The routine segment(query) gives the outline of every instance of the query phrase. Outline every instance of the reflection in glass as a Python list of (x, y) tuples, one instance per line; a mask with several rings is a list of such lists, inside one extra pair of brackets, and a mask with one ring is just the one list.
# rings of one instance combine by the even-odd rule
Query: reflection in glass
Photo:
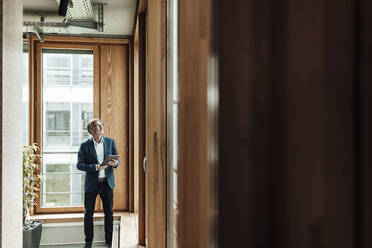
[(63, 174), (48, 174), (44, 176), (44, 178), (46, 186), (46, 192), (54, 192), (52, 193), (59, 192), (70, 192), (70, 175), (65, 173)]
[(64, 172), (70, 172), (70, 166), (72, 165), (68, 164), (46, 164), (46, 173)]
[(66, 206), (70, 205), (70, 199), (71, 195), (68, 193), (63, 193), (61, 194), (46, 194), (45, 197), (45, 201), (44, 206), (47, 207)]

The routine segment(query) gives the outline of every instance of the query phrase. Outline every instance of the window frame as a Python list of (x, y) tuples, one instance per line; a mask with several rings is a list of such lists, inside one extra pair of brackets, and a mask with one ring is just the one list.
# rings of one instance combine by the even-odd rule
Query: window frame
[[(34, 136), (34, 142), (38, 144), (41, 149), (43, 145), (42, 140), (42, 99), (42, 49), (57, 49), (80, 50), (93, 50), (93, 116), (100, 116), (100, 112), (99, 103), (100, 103), (99, 84), (100, 73), (99, 68), (99, 44), (86, 44), (62, 42), (46, 42), (42, 43), (35, 41), (35, 89), (34, 88), (35, 96), (35, 100), (34, 107), (35, 105)], [(76, 207), (70, 206), (41, 207), (41, 191), (38, 191), (38, 197), (36, 201), (35, 214), (58, 213), (80, 213), (84, 212), (84, 206), (80, 206)], [(97, 199), (96, 204), (96, 208), (99, 201)], [(41, 167), (39, 173), (41, 173), (42, 169)], [(39, 153), (41, 153), (40, 149)], [(41, 165), (42, 161), (40, 161)]]
[(167, 136), (167, 183), (166, 187), (167, 195), (167, 230), (167, 247), (179, 247), (178, 240), (179, 229), (177, 226), (177, 221), (179, 210), (178, 180), (179, 176), (178, 164), (179, 146), (178, 142), (179, 136), (178, 126), (179, 104), (179, 78), (178, 61), (179, 63), (178, 48), (178, 0), (167, 0), (167, 18), (166, 22), (167, 30), (167, 44), (166, 48), (167, 58)]

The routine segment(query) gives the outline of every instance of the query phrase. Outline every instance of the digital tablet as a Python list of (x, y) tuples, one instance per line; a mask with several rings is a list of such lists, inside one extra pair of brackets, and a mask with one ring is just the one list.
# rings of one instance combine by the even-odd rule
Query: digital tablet
[(108, 164), (108, 162), (114, 159), (114, 160), (118, 160), (119, 159), (119, 155), (108, 155), (104, 160), (102, 163), (104, 165)]

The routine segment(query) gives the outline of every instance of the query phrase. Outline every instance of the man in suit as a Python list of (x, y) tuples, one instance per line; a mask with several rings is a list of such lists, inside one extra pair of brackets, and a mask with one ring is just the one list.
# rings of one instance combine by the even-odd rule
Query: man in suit
[(85, 176), (84, 189), (85, 193), (84, 198), (84, 205), (85, 209), (84, 220), (85, 246), (87, 248), (92, 247), (93, 237), (93, 217), (96, 198), (99, 193), (102, 200), (104, 215), (104, 225), (106, 246), (110, 248), (112, 243), (113, 221), (113, 214), (112, 210), (113, 204), (113, 189), (115, 185), (113, 168), (117, 168), (119, 165), (119, 160), (112, 160), (105, 164), (101, 164), (108, 155), (117, 155), (117, 150), (113, 139), (103, 136), (103, 126), (101, 122), (98, 118), (93, 118), (87, 124), (87, 130), (92, 137), (81, 144), (78, 154), (77, 168), (86, 172)]

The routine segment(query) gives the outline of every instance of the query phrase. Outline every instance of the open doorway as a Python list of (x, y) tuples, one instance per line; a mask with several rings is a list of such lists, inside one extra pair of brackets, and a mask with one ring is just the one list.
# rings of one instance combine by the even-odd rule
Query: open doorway
[[(106, 136), (114, 138), (120, 158), (120, 166), (115, 171), (115, 182), (113, 206), (114, 216), (114, 235), (117, 248), (125, 242), (135, 245), (138, 243), (138, 214), (134, 210), (134, 202), (133, 127), (133, 40), (139, 0), (106, 0), (102, 1), (78, 0), (70, 1), (65, 17), (57, 14), (60, 1), (40, 0), (23, 0), (24, 25), (23, 29), (24, 39), (28, 46), (28, 72), (29, 107), (28, 118), (28, 143), (38, 143), (42, 155), (41, 172), (44, 176), (33, 218), (45, 222), (41, 245), (67, 245), (84, 243), (82, 222), (84, 217), (84, 172), (77, 171), (76, 166), (77, 153), (81, 142), (90, 138), (86, 130), (87, 121), (93, 117), (99, 117), (104, 124)], [(104, 242), (103, 231), (103, 217), (101, 201), (97, 199), (95, 209), (95, 245)], [(61, 235), (50, 230), (61, 227), (65, 233), (71, 232), (75, 235)], [(63, 240), (63, 236), (76, 238)]]

